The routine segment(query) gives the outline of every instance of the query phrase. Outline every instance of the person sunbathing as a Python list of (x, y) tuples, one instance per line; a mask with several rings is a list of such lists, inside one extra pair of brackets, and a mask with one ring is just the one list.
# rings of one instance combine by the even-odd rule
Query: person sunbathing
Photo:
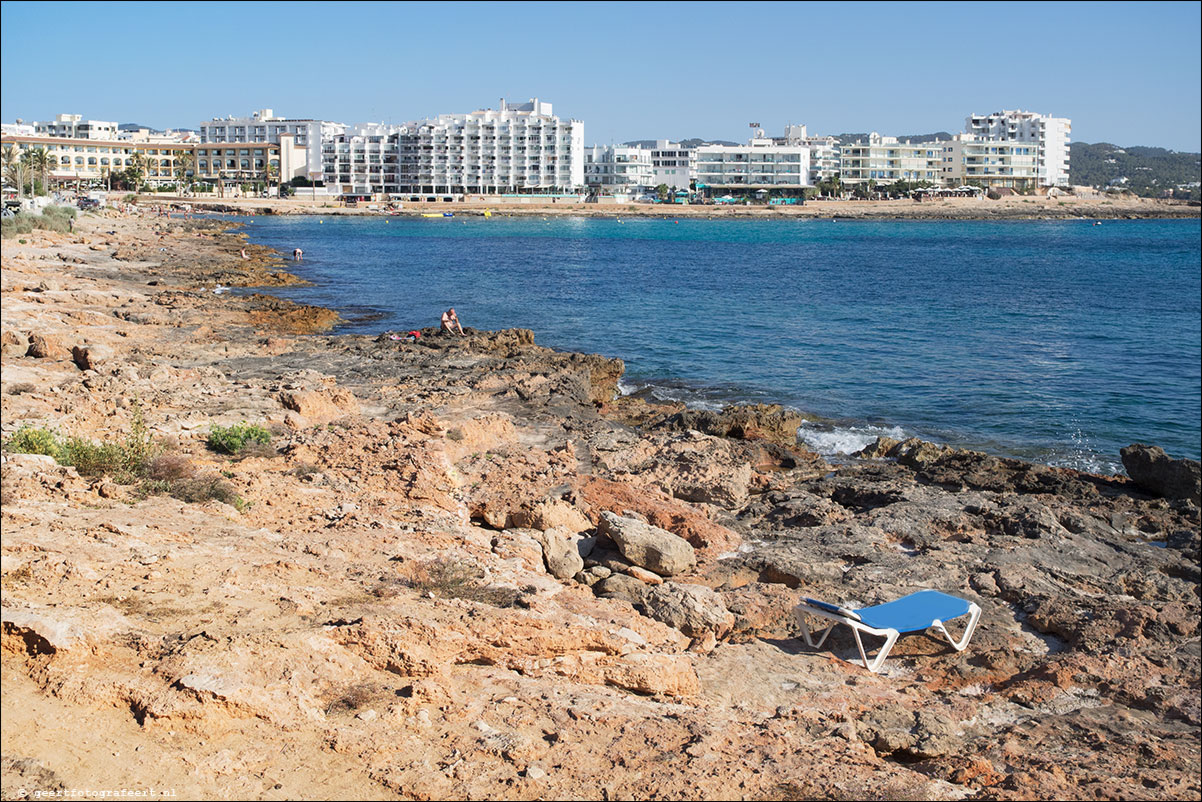
[(441, 332), (456, 333), (460, 335), (465, 335), (454, 308), (452, 307), (442, 314), (441, 321)]

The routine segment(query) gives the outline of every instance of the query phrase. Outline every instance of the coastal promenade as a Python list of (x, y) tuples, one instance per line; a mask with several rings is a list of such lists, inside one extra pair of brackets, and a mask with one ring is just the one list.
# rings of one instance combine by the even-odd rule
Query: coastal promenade
[[(25, 426), (27, 443), (79, 438), (107, 449), (59, 448), (55, 456), (5, 449), (3, 468), (3, 780), (5, 791), (152, 790), (189, 798), (663, 798), (1196, 799), (1199, 794), (1199, 500), (1193, 488), (1087, 474), (923, 443), (879, 441), (856, 460), (833, 466), (795, 441), (800, 415), (769, 405), (706, 413), (615, 394), (622, 361), (540, 348), (534, 331), (467, 331), (467, 336), (328, 336), (338, 315), (264, 294), (296, 282), (282, 257), (223, 222), (104, 214), (80, 216), (71, 234), (40, 231), (3, 241), (2, 428), (6, 444)], [(790, 609), (804, 596), (866, 606), (929, 586), (980, 604), (982, 624), (964, 653), (919, 634), (901, 638), (879, 675), (848, 662), (856, 646), (843, 632), (815, 651), (801, 643)], [(247, 422), (268, 436), (222, 454), (213, 430)], [(303, 207), (246, 199), (246, 212)], [(636, 539), (673, 558), (648, 560)]]
[[(999, 199), (964, 199), (864, 201), (811, 201), (802, 206), (741, 206), (622, 203), (593, 204), (578, 202), (521, 202), (511, 199), (452, 202), (403, 202), (400, 214), (417, 214), (449, 211), (458, 214), (480, 215), (487, 209), (498, 215), (541, 215), (626, 217), (757, 218), (805, 219), (810, 218), (973, 220), (1012, 219), (1101, 219), (1196, 218), (1202, 215), (1202, 206), (1183, 201), (1136, 198), (1081, 198), (1070, 196), (1055, 198), (1013, 196)], [(290, 214), (340, 214), (369, 215), (382, 213), (385, 203), (362, 203), (348, 208), (331, 199), (301, 197), (282, 199), (232, 199), (200, 198), (184, 200), (199, 208), (218, 208), (257, 213)], [(142, 202), (167, 202), (174, 200), (159, 196), (143, 196)]]

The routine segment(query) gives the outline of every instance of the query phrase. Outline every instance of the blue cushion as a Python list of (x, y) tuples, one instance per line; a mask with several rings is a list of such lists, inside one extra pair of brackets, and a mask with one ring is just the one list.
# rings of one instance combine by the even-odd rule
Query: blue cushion
[(895, 629), (900, 633), (926, 630), (937, 619), (945, 622), (969, 613), (971, 605), (968, 601), (933, 590), (923, 590), (887, 603), (857, 610), (862, 622), (871, 627), (879, 629)]

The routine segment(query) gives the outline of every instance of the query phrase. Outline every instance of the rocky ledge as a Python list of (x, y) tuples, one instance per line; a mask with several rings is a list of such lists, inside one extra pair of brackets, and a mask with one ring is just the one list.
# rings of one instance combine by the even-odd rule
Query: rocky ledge
[[(327, 311), (212, 290), (279, 272), (274, 253), (243, 260), (238, 235), (206, 224), (84, 217), (73, 235), (44, 234), (4, 249), (3, 400), (3, 775), (5, 790), (169, 786), (186, 796), (410, 798), (1197, 798), (1199, 791), (1199, 466), (1142, 446), (1123, 454), (1131, 478), (1090, 475), (924, 443), (880, 440), (849, 464), (832, 465), (797, 444), (792, 413), (773, 406), (705, 413), (615, 396), (621, 361), (544, 349), (524, 330), (404, 339), (314, 335), (334, 323)], [(972, 644), (961, 654), (925, 634), (902, 637), (879, 675), (857, 667), (846, 631), (814, 650), (800, 642), (792, 610), (803, 595), (856, 606), (885, 601), (924, 587), (973, 600), (985, 611)], [(213, 429), (249, 422), (269, 438), (227, 456), (214, 447)], [(75, 444), (52, 455), (18, 453), (11, 440), (22, 428)], [(143, 454), (137, 465), (100, 462), (80, 441)]]

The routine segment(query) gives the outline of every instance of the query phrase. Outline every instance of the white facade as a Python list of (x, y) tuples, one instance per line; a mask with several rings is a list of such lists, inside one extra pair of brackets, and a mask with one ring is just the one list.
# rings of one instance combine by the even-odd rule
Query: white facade
[(441, 115), (435, 119), (406, 124), (400, 128), (400, 192), (425, 193), (457, 192), (485, 194), (549, 194), (577, 192), (585, 186), (583, 124), (580, 120), (562, 120), (553, 114), (552, 104), (535, 98), (524, 104), (514, 105), (501, 100), (499, 109)]
[(1012, 110), (983, 115), (970, 115), (966, 120), (965, 133), (984, 139), (1011, 142), (1034, 143), (1037, 149), (1037, 177), (1040, 186), (1067, 186), (1069, 182), (1069, 149), (1071, 130), (1071, 120), (1067, 118), (1058, 118), (1025, 111)]
[[(586, 149), (584, 163), (585, 183), (590, 190), (603, 194), (622, 196), (647, 192), (653, 189), (658, 183), (652, 161), (652, 149), (635, 146), (607, 146), (595, 145)], [(683, 186), (688, 186), (687, 177)]]
[(890, 184), (900, 181), (938, 183), (943, 176), (945, 142), (913, 143), (873, 132), (867, 139), (843, 145), (839, 150), (839, 174), (843, 185), (853, 185), (871, 182), (877, 185)]
[(1037, 157), (1038, 149), (1036, 143), (985, 137), (969, 133), (955, 135), (950, 142), (944, 143), (941, 179), (945, 185), (952, 186), (967, 184), (985, 187), (1005, 187), (1017, 189), (1032, 189), (1039, 184)]
[(810, 169), (809, 180), (811, 184), (816, 185), (822, 181), (831, 179), (840, 173), (840, 147), (837, 139), (832, 136), (808, 136), (807, 125), (802, 125), (786, 125), (784, 138), (776, 141), (784, 144), (807, 147), (810, 152)]
[(322, 142), (343, 132), (347, 128), (344, 124), (320, 120), (276, 117), (271, 109), (263, 109), (253, 113), (250, 117), (235, 117), (217, 118), (200, 123), (200, 142), (206, 144), (274, 143), (291, 151), (281, 158), (281, 181), (287, 181), (295, 177), (320, 178), (322, 169)]
[(668, 140), (657, 140), (650, 153), (652, 170), (651, 187), (665, 185), (672, 191), (689, 190), (691, 181), (695, 179), (696, 155), (695, 149), (685, 148)]
[(327, 188), (334, 188), (340, 193), (360, 195), (398, 194), (400, 190), (400, 126), (386, 126), (382, 124), (362, 124), (350, 127), (343, 132), (326, 139), (322, 146), (322, 162), (323, 178)]
[(399, 125), (362, 124), (327, 137), (322, 146), (322, 174), (327, 185), (344, 194), (369, 195), (552, 194), (577, 192), (584, 187), (583, 123), (576, 120), (563, 121), (553, 115), (551, 104), (534, 99), (525, 104), (511, 105), (502, 100), (500, 109), (446, 115)]
[(53, 122), (35, 122), (34, 127), (37, 136), (62, 137), (101, 140), (118, 140), (118, 122), (83, 120), (80, 114), (58, 114)]
[(810, 163), (810, 151), (807, 146), (782, 144), (768, 138), (761, 129), (747, 145), (735, 146), (703, 145), (696, 149), (696, 180), (699, 188), (703, 185), (711, 194), (734, 191), (742, 192), (762, 190), (796, 194), (809, 185)]

